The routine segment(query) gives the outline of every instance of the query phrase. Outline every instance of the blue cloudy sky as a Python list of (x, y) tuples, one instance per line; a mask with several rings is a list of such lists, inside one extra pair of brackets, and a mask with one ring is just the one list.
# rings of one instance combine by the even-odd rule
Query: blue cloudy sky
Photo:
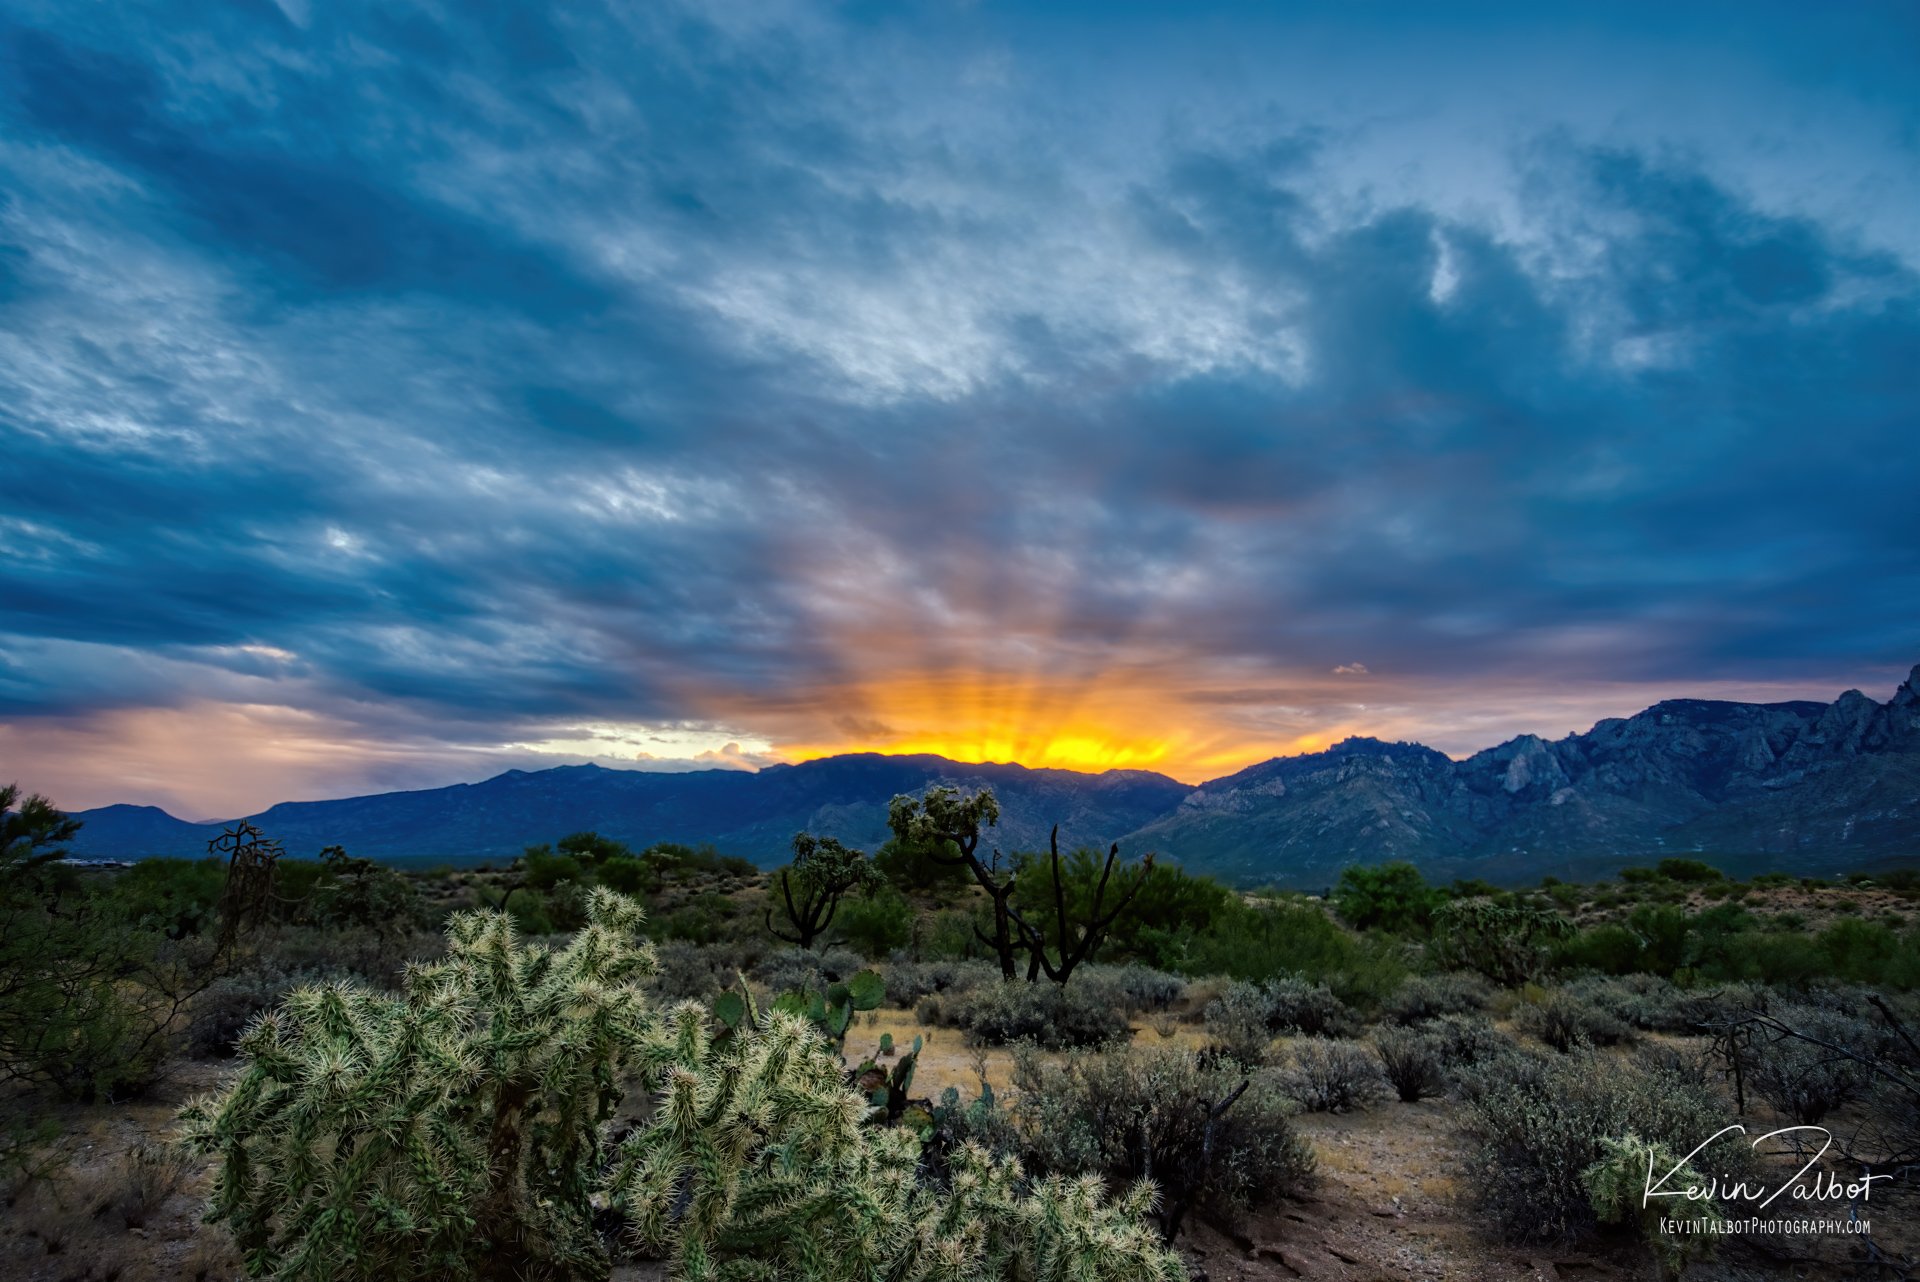
[(1526, 729), (1556, 736), (1671, 694), (1827, 698), (1854, 684), (1883, 699), (1920, 652), (1920, 13), (1910, 5), (1008, 5), (220, 3), (84, 6), (15, 0), (0, 37), (0, 772), (72, 806), (146, 800), (195, 818), (244, 812), (278, 799), (450, 782), (536, 764), (753, 765), (857, 747), (1163, 770), (1191, 780), (1363, 731), (1465, 752)]

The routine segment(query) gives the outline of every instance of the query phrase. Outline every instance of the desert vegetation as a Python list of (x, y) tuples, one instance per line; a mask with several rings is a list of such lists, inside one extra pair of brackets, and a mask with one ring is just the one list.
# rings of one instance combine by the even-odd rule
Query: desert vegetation
[[(1898, 870), (1835, 880), (1724, 876), (1706, 859), (1671, 857), (1592, 885), (1434, 884), (1410, 863), (1351, 867), (1320, 896), (1234, 888), (1119, 848), (997, 851), (994, 796), (940, 787), (894, 801), (888, 841), (871, 852), (800, 833), (790, 865), (767, 872), (719, 851), (564, 833), (504, 866), (400, 870), (334, 848), (296, 859), (261, 832), (236, 828), (207, 859), (90, 868), (61, 857), (74, 826), (48, 799), (0, 789), (0, 1140), (9, 1210), (0, 1255), (6, 1276), (62, 1278), (1074, 1278), (1495, 1276), (1520, 1251), (1583, 1261), (1591, 1276), (1906, 1276), (1914, 1266), (1912, 1178), (1920, 1164), (1920, 878)], [(1871, 1236), (1673, 1235), (1640, 1195), (1650, 1160), (1685, 1182), (1779, 1181), (1805, 1161), (1719, 1133), (1738, 1123), (1751, 1133), (1818, 1125), (1832, 1141), (1813, 1161), (1853, 1196), (1783, 1196), (1802, 1213), (1873, 1220)], [(1718, 1193), (1688, 1212), (1728, 1220), (1742, 1207)]]

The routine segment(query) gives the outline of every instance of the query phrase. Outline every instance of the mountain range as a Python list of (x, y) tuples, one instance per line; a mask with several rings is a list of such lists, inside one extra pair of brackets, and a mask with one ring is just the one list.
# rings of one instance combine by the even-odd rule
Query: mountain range
[[(1436, 876), (1479, 876), (1496, 881), (1595, 875), (1666, 854), (1701, 852), (1730, 868), (1833, 872), (1920, 859), (1920, 665), (1885, 704), (1852, 689), (1833, 702), (1748, 703), (1677, 698), (1552, 742), (1527, 734), (1457, 761), (1422, 745), (1354, 737), (1321, 752), (1269, 760), (1196, 787), (1147, 771), (1084, 772), (959, 762), (932, 755), (849, 754), (759, 770), (662, 773), (579, 766), (506, 773), (476, 784), (275, 806), (248, 819), (301, 857), (337, 842), (352, 853), (392, 860), (466, 862), (510, 857), (526, 845), (587, 828), (641, 847), (656, 841), (706, 842), (769, 866), (785, 860), (792, 834), (804, 829), (872, 848), (885, 839), (888, 801), (936, 782), (995, 789), (1004, 815), (990, 838), (1004, 850), (1040, 848), (1056, 822), (1065, 843), (1099, 845), (1117, 838), (1128, 855), (1153, 850), (1190, 868), (1246, 883), (1324, 886), (1347, 864), (1409, 858)], [(201, 856), (222, 825), (187, 823), (153, 807), (114, 805), (83, 812), (76, 857)]]

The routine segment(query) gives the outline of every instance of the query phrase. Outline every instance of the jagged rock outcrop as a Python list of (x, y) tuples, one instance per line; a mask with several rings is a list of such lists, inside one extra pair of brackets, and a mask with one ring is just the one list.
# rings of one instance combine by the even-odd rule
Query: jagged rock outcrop
[[(1348, 863), (1408, 857), (1445, 873), (1515, 881), (1553, 872), (1578, 874), (1683, 850), (1710, 853), (1740, 862), (1787, 862), (1814, 872), (1920, 855), (1920, 665), (1885, 705), (1851, 690), (1830, 704), (1807, 701), (1761, 704), (1685, 699), (1664, 701), (1632, 717), (1601, 720), (1590, 731), (1550, 742), (1527, 734), (1457, 762), (1416, 745), (1353, 738), (1322, 753), (1268, 762), (1202, 786), (1175, 811), (1135, 833), (1132, 841), (1239, 879), (1322, 885)], [(1268, 780), (1285, 780), (1284, 793), (1271, 790)]]

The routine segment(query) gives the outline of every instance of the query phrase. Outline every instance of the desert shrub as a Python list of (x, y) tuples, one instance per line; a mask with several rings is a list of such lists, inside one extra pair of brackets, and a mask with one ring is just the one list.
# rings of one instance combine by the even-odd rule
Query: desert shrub
[(682, 940), (669, 940), (656, 947), (656, 968), (647, 985), (656, 1002), (669, 1005), (680, 1000), (710, 1001), (722, 991), (736, 984), (740, 973), (750, 968), (745, 950), (738, 946), (719, 944), (699, 945)]
[[(1075, 1054), (1051, 1063), (1026, 1050), (1017, 1054), (1014, 1074), (1018, 1116), (1030, 1159), (1039, 1170), (1064, 1175), (1097, 1175), (1111, 1182), (1153, 1178), (1162, 1189), (1162, 1229), (1171, 1237), (1190, 1208), (1230, 1220), (1309, 1187), (1314, 1166), (1311, 1149), (1291, 1128), (1292, 1104), (1271, 1072), (1248, 1077), (1180, 1049), (1134, 1047), (1099, 1054)], [(1247, 1089), (1221, 1112), (1216, 1111), (1244, 1082)]]
[(356, 977), (375, 988), (392, 989), (402, 985), (409, 963), (434, 960), (444, 953), (444, 936), (430, 932), (382, 933), (365, 927), (329, 929), (311, 925), (269, 926), (255, 936), (254, 966), (291, 972), (325, 972)]
[(830, 984), (846, 979), (866, 967), (866, 959), (846, 948), (829, 948), (821, 952), (793, 947), (786, 947), (767, 954), (749, 971), (750, 977), (764, 985), (773, 994), (800, 991), (821, 992)]
[(183, 1150), (169, 1143), (142, 1141), (129, 1148), (119, 1159), (117, 1187), (107, 1208), (128, 1229), (144, 1228), (166, 1201), (183, 1188), (193, 1174), (193, 1165)]
[(173, 1025), (189, 1000), (213, 976), (209, 948), (197, 936), (178, 941), (129, 921), (122, 906), (88, 886), (54, 893), (50, 900), (17, 884), (0, 887), (0, 1084), (32, 1090), (45, 1088), (77, 1101), (121, 1100), (140, 1094), (154, 1082), (172, 1049)]
[[(1709, 1088), (1652, 1060), (1603, 1058), (1591, 1051), (1578, 1051), (1559, 1057), (1509, 1051), (1460, 1074), (1467, 1147), (1464, 1185), (1502, 1234), (1516, 1240), (1553, 1241), (1594, 1230), (1597, 1219), (1583, 1176), (1607, 1155), (1606, 1140), (1629, 1136), (1685, 1154), (1725, 1126), (1724, 1106)], [(1748, 1150), (1738, 1137), (1723, 1137), (1696, 1158), (1702, 1168), (1737, 1176), (1749, 1167)]]
[(1562, 986), (1562, 991), (1621, 1023), (1638, 1029), (1677, 1032), (1691, 1030), (1694, 1022), (1689, 1019), (1694, 1007), (1685, 994), (1669, 981), (1654, 975), (1638, 974), (1613, 977), (1588, 976), (1572, 980)]
[(974, 961), (940, 961), (916, 962), (896, 957), (884, 970), (887, 1005), (911, 1009), (923, 998), (938, 993), (959, 993), (985, 984), (1002, 982), (998, 969), (987, 963)]
[(1616, 1045), (1632, 1036), (1628, 1026), (1597, 1006), (1563, 989), (1550, 992), (1540, 1001), (1521, 1005), (1516, 1012), (1515, 1023), (1522, 1031), (1532, 1034), (1557, 1051), (1564, 1053), (1585, 1047)]
[(196, 1058), (230, 1057), (241, 1035), (254, 1018), (280, 1004), (292, 989), (340, 977), (335, 973), (319, 970), (288, 971), (271, 960), (216, 979), (189, 1002), (185, 1050)]
[(1337, 1035), (1355, 1028), (1357, 1021), (1351, 1009), (1324, 984), (1312, 982), (1298, 976), (1278, 976), (1263, 985), (1269, 1006), (1268, 1023), (1275, 1032), (1314, 1035)]
[(1382, 1004), (1381, 1013), (1386, 1019), (1404, 1025), (1414, 1025), (1449, 1014), (1466, 1014), (1485, 1011), (1492, 999), (1491, 989), (1482, 978), (1472, 973), (1455, 972), (1435, 975), (1411, 976)]
[(1385, 1097), (1388, 1087), (1378, 1059), (1359, 1043), (1320, 1037), (1309, 1037), (1296, 1040), (1290, 1047), (1289, 1063), (1280, 1078), (1286, 1091), (1305, 1111), (1339, 1113), (1367, 1107)]
[(1418, 1030), (1427, 1040), (1440, 1060), (1450, 1082), (1461, 1072), (1517, 1050), (1516, 1042), (1493, 1026), (1485, 1017), (1476, 1015), (1444, 1015), (1423, 1025)]
[(921, 1021), (959, 1028), (975, 1044), (1008, 1045), (1027, 1040), (1049, 1049), (1100, 1046), (1127, 1036), (1128, 1020), (1110, 994), (1087, 982), (1061, 985), (1016, 981), (988, 983), (971, 989), (926, 996), (915, 1009)]
[(1769, 1013), (1789, 1027), (1826, 1045), (1791, 1037), (1762, 1035), (1754, 1040), (1749, 1081), (1755, 1090), (1778, 1110), (1802, 1124), (1815, 1125), (1833, 1111), (1855, 1101), (1866, 1091), (1873, 1075), (1866, 1065), (1834, 1048), (1843, 1048), (1874, 1061), (1890, 1050), (1883, 1031), (1844, 1011), (1809, 1002), (1776, 1005)]
[(1384, 1075), (1402, 1101), (1411, 1102), (1441, 1094), (1446, 1086), (1446, 1061), (1434, 1037), (1428, 1033), (1404, 1028), (1383, 1028), (1374, 1037), (1374, 1048)]
[(1130, 1012), (1135, 1013), (1166, 1010), (1182, 999), (1187, 992), (1187, 981), (1179, 976), (1137, 963), (1129, 963), (1115, 968), (1101, 967), (1095, 972), (1110, 980), (1124, 996)]
[(1203, 1020), (1211, 1049), (1235, 1062), (1252, 1068), (1265, 1062), (1274, 1034), (1269, 1025), (1270, 1004), (1262, 986), (1242, 981), (1235, 981), (1208, 1003), (1203, 1012)]

